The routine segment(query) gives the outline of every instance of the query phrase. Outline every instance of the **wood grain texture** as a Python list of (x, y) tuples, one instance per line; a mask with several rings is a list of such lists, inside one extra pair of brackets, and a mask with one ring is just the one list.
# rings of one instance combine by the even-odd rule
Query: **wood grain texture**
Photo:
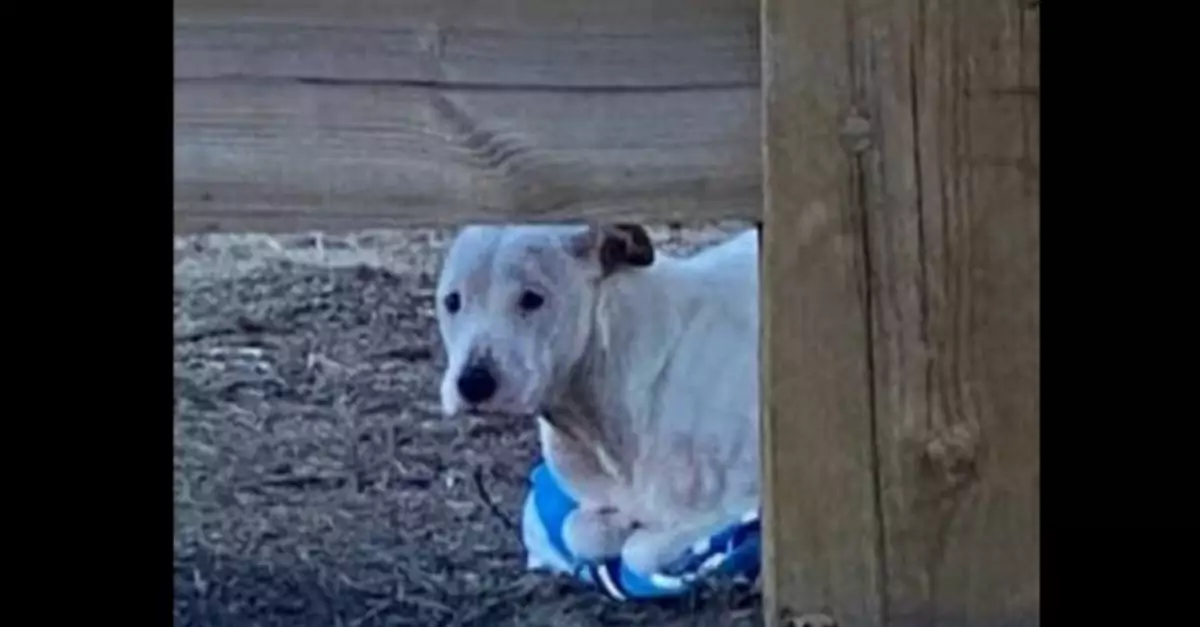
[[(803, 451), (814, 457), (766, 464), (767, 482), (780, 487), (773, 500), (795, 499), (768, 518), (776, 572), (816, 562), (805, 579), (780, 577), (768, 584), (774, 607), (829, 615), (840, 625), (932, 625), (1027, 626), (1040, 624), (1039, 449), (1039, 50), (1037, 10), (1022, 2), (843, 0), (839, 2), (767, 2), (764, 52), (767, 138), (767, 231), (790, 199), (815, 198), (815, 190), (844, 188), (851, 207), (827, 213), (863, 218), (860, 241), (841, 245), (862, 255), (816, 257), (829, 274), (854, 271), (866, 282), (861, 311), (847, 298), (833, 301), (846, 316), (870, 321), (861, 332), (863, 355), (848, 324), (837, 356), (815, 358), (832, 350), (830, 340), (805, 331), (804, 315), (786, 318), (786, 306), (769, 306), (766, 314), (780, 316), (764, 342), (773, 353), (770, 384), (795, 408), (788, 428), (776, 416), (768, 452), (777, 458)], [(860, 390), (871, 402), (876, 471), (877, 578), (857, 580), (823, 564), (830, 549), (787, 538), (787, 534), (812, 535), (813, 524), (847, 555), (845, 562), (870, 564), (872, 560), (813, 513), (795, 514), (817, 486), (800, 475), (828, 476), (835, 459), (862, 465), (860, 454), (800, 443), (805, 437), (832, 441), (858, 423), (862, 408), (830, 401), (848, 396), (859, 378), (827, 382), (828, 364), (854, 363), (857, 355), (869, 366), (869, 383)], [(773, 175), (795, 163), (844, 163), (850, 165), (798, 193)], [(798, 278), (792, 305), (827, 296), (829, 278), (792, 269)], [(861, 508), (860, 479), (828, 482), (827, 490), (847, 490), (853, 506), (834, 506), (834, 522)], [(804, 200), (791, 200), (795, 223), (816, 223)], [(842, 130), (841, 143), (812, 141), (815, 129)], [(821, 26), (841, 31), (844, 39), (813, 40)], [(806, 137), (788, 130), (789, 121), (804, 118), (810, 130)], [(816, 94), (788, 90), (798, 80), (821, 87)], [(798, 393), (799, 380), (827, 381)], [(874, 615), (854, 598), (876, 599)], [(835, 242), (842, 231), (833, 228), (824, 238)], [(815, 251), (834, 246), (818, 240)], [(796, 158), (806, 147), (818, 153)]]
[(433, 83), (441, 84), (562, 88), (698, 86), (754, 86), (758, 85), (757, 2), (753, 0), (379, 0), (175, 0), (175, 73), (181, 79), (245, 77), (325, 79), (335, 81)]
[(384, 227), (465, 222), (629, 217), (667, 219), (758, 217), (762, 205), (755, 90), (718, 90), (699, 96), (687, 93), (544, 94), (525, 92), (460, 92), (398, 86), (360, 86), (228, 81), (176, 84), (175, 140), (176, 228), (180, 231)]
[(863, 233), (864, 213), (858, 198), (855, 163), (844, 149), (843, 122), (852, 106), (844, 6), (827, 0), (767, 0), (764, 4), (763, 42), (764, 86), (765, 203), (763, 225), (763, 436), (765, 615), (769, 625), (789, 626), (793, 617), (834, 612), (839, 626), (880, 625), (881, 581), (870, 390), (867, 275)]
[(761, 211), (756, 3), (752, 0), (624, 0), (602, 3), (580, 0), (510, 0), (487, 2), (460, 0), (179, 0), (176, 4), (175, 214), (177, 231), (343, 229), (496, 221), (555, 220), (584, 218), (672, 220), (760, 217)]
[(1038, 14), (1023, 2), (957, 1), (895, 2), (861, 2), (855, 27), (861, 100), (877, 120), (876, 149), (863, 152), (870, 240), (874, 388), (885, 538), (887, 624), (902, 627), (934, 624), (995, 626), (1038, 625), (1040, 595), (1039, 472), (1039, 241)]

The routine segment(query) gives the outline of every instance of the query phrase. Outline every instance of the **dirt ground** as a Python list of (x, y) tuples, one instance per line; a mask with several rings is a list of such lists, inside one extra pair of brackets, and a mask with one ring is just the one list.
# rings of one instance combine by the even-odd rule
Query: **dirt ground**
[[(432, 229), (330, 236), (202, 236), (176, 239), (174, 311), (175, 321), (175, 509), (174, 612), (176, 625), (219, 626), (522, 625), (759, 625), (758, 596), (718, 584), (685, 599), (667, 602), (612, 602), (565, 578), (527, 572), (517, 530), (526, 477), (538, 449), (532, 423), (445, 419), (438, 413), (437, 386), (443, 359), (433, 316), (435, 271), (449, 233)], [(685, 252), (722, 239), (733, 224), (683, 230), (658, 227), (652, 233), (664, 249)]]

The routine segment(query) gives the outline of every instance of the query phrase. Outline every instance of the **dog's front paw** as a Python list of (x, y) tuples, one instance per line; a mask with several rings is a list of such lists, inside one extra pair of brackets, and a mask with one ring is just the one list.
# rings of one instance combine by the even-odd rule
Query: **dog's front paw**
[(593, 562), (603, 561), (619, 555), (622, 547), (632, 531), (632, 527), (624, 521), (620, 515), (613, 510), (581, 508), (575, 510), (568, 515), (564, 522), (562, 537), (567, 548), (576, 559)]
[(688, 544), (678, 534), (667, 532), (657, 532), (640, 529), (631, 534), (621, 548), (620, 554), (623, 564), (636, 575), (647, 578), (657, 574), (669, 572), (673, 566), (678, 566), (685, 554)]

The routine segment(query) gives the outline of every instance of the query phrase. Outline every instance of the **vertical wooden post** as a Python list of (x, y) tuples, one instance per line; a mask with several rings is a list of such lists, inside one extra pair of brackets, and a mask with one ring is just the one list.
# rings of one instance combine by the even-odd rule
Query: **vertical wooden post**
[(835, 623), (842, 627), (886, 625), (1035, 625), (1039, 623), (1039, 137), (1038, 8), (1024, 0), (763, 0), (763, 33), (765, 169), (763, 342), (766, 613), (770, 625)]
[(787, 617), (822, 612), (848, 625), (879, 625), (881, 579), (871, 413), (864, 217), (855, 182), (856, 167), (840, 128), (853, 106), (850, 78), (844, 2), (828, 0), (764, 0), (763, 38), (765, 207), (763, 229), (763, 315), (764, 431), (765, 609), (768, 625), (791, 625)]

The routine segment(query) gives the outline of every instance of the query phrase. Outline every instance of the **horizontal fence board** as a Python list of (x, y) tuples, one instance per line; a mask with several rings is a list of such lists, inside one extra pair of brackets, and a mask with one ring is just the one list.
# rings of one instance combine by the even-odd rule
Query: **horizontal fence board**
[(756, 0), (500, 0), (178, 0), (175, 4), (175, 211), (177, 231), (335, 229), (490, 221), (601, 218), (676, 220), (759, 217), (761, 200), (758, 111), (758, 9)]
[(461, 0), (179, 0), (175, 2), (175, 74), (183, 80), (240, 77), (298, 78), (355, 81), (536, 86), (551, 88), (584, 87), (753, 86), (758, 84), (758, 6), (756, 0), (501, 0), (485, 2)]
[(176, 82), (175, 139), (175, 206), (177, 231), (276, 230), (446, 224), (469, 221), (556, 220), (590, 218), (642, 218), (655, 220), (756, 219), (761, 211), (758, 90), (750, 88), (652, 92), (549, 93), (534, 91), (448, 90), (392, 85), (336, 85), (273, 81)]

